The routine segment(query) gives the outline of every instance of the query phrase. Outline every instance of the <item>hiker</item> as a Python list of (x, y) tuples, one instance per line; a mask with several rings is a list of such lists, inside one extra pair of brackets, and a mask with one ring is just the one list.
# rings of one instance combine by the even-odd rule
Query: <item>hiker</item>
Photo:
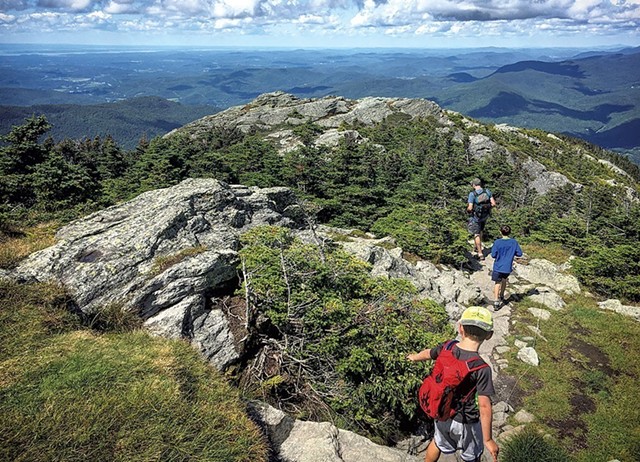
[(427, 448), (425, 462), (434, 462), (438, 460), (441, 453), (450, 454), (460, 450), (463, 462), (479, 461), (485, 447), (496, 462), (499, 449), (492, 437), (492, 409), (491, 396), (495, 395), (491, 367), (479, 356), (478, 351), (483, 341), (491, 338), (493, 331), (493, 321), (491, 312), (483, 307), (476, 306), (465, 309), (458, 323), (458, 330), (461, 341), (450, 340), (430, 349), (426, 349), (416, 354), (410, 354), (406, 357), (411, 361), (436, 360), (433, 371), (424, 381), (419, 393), (420, 405), (427, 414), (435, 420), (435, 434)]
[(468, 195), (467, 211), (470, 215), (468, 223), (468, 232), (474, 236), (474, 246), (480, 262), (484, 262), (485, 259), (482, 248), (482, 233), (485, 227), (486, 222), (489, 217), (492, 207), (495, 207), (496, 203), (490, 190), (482, 187), (482, 181), (478, 178), (472, 179), (471, 186), (475, 189)]
[(505, 225), (500, 228), (502, 237), (494, 242), (491, 251), (491, 255), (494, 259), (494, 263), (491, 275), (491, 279), (495, 282), (494, 291), (494, 311), (500, 310), (504, 303), (504, 296), (509, 276), (513, 269), (513, 264), (515, 257), (522, 257), (523, 253), (516, 239), (510, 237), (511, 229), (509, 225)]

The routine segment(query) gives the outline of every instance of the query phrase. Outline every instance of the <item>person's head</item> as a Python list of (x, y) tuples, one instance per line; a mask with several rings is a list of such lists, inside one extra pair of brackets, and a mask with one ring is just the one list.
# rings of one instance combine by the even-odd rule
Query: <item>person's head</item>
[(511, 230), (510, 226), (506, 225), (502, 225), (504, 226), (501, 226), (500, 231), (503, 237), (504, 236), (509, 236), (511, 232)]
[(478, 178), (474, 178), (471, 183), (471, 186), (475, 188), (482, 187), (482, 183), (480, 179)]
[(463, 313), (459, 321), (460, 333), (463, 336), (480, 343), (490, 338), (493, 333), (493, 321), (491, 312), (486, 308), (478, 306), (473, 306), (466, 309)]

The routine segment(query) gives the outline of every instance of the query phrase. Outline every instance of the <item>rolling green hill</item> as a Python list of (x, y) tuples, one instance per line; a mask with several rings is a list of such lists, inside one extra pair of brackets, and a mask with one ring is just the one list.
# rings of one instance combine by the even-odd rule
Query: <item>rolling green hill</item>
[(636, 162), (640, 162), (640, 131), (636, 129), (640, 121), (640, 53), (629, 54), (609, 54), (559, 62), (523, 61), (502, 67), (487, 77), (445, 88), (437, 97), (439, 104), (486, 122), (501, 123), (568, 134), (587, 140), (609, 149), (630, 152)]
[(126, 149), (133, 149), (143, 135), (148, 139), (164, 134), (189, 122), (217, 111), (216, 107), (206, 106), (188, 106), (157, 97), (140, 97), (118, 102), (89, 105), (66, 104), (50, 105), (36, 105), (27, 107), (13, 106), (0, 106), (0, 134), (7, 134), (12, 126), (19, 125), (27, 118), (33, 115), (44, 115), (53, 126), (50, 135), (57, 141), (67, 138), (78, 139), (110, 136)]

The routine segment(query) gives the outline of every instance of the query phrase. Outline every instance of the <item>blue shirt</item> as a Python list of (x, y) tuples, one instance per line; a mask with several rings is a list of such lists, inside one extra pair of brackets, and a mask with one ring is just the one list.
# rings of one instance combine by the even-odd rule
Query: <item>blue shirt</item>
[(517, 241), (512, 238), (502, 238), (495, 241), (491, 251), (491, 255), (495, 260), (493, 268), (493, 271), (508, 274), (512, 272), (512, 268), (514, 257), (521, 257), (523, 253)]

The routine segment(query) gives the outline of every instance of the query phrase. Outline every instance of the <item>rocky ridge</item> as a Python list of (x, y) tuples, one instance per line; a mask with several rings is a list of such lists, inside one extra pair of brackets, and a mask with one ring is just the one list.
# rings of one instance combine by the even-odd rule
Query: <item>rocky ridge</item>
[[(306, 123), (312, 123), (324, 129), (312, 142), (316, 146), (336, 147), (341, 141), (354, 146), (369, 141), (357, 129), (357, 125), (373, 125), (389, 117), (408, 118), (434, 118), (439, 126), (438, 130), (453, 133), (453, 139), (465, 146), (470, 158), (477, 160), (496, 153), (503, 153), (507, 161), (519, 171), (531, 191), (543, 195), (556, 188), (569, 185), (579, 192), (584, 185), (572, 181), (563, 174), (550, 170), (537, 160), (521, 152), (511, 152), (486, 135), (478, 133), (467, 136), (454, 122), (454, 118), (461, 119), (466, 127), (480, 127), (480, 124), (458, 113), (443, 109), (434, 102), (424, 99), (369, 97), (353, 100), (338, 96), (328, 96), (321, 98), (301, 98), (280, 91), (261, 95), (246, 105), (233, 107), (210, 116), (202, 118), (169, 133), (164, 137), (170, 137), (183, 133), (195, 140), (204, 140), (209, 130), (220, 129), (244, 133), (263, 132), (264, 139), (275, 144), (281, 154), (303, 147), (305, 142), (290, 128)], [(494, 126), (498, 131), (512, 133), (536, 147), (542, 144), (541, 140), (527, 134), (519, 128), (502, 124)], [(605, 165), (621, 184), (630, 177), (626, 172), (609, 162), (585, 156), (586, 160), (596, 165)], [(637, 192), (633, 188), (623, 186), (629, 199), (635, 201), (639, 200)], [(550, 139), (559, 139), (549, 133)], [(616, 180), (609, 180), (616, 184)]]

